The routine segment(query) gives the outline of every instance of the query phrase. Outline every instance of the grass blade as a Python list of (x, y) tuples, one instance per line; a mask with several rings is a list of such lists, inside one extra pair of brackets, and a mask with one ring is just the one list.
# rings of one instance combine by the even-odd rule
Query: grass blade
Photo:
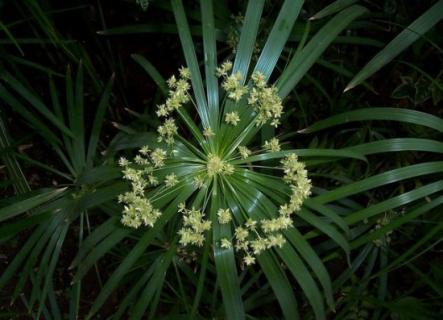
[(413, 110), (396, 108), (387, 108), (381, 107), (379, 108), (364, 108), (339, 114), (320, 121), (305, 129), (298, 132), (303, 133), (311, 133), (346, 123), (358, 121), (377, 120), (398, 121), (420, 125), (428, 127), (443, 133), (443, 121), (442, 119), (427, 113)]
[(336, 0), (322, 9), (311, 17), (309, 20), (317, 20), (336, 13), (353, 4), (359, 1), (357, 0)]
[(217, 60), (216, 37), (214, 22), (213, 5), (213, 0), (206, 1), (200, 1), (202, 19), (203, 41), (205, 60), (205, 68), (206, 86), (208, 106), (211, 128), (216, 128), (218, 124), (219, 112), (219, 101), (218, 82), (214, 71), (217, 66)]
[(344, 91), (348, 91), (361, 83), (379, 70), (426, 33), (426, 32), (443, 19), (443, 0), (440, 0), (430, 8), (398, 35), (384, 48), (361, 69), (349, 83), (346, 87)]
[(344, 10), (335, 16), (322, 27), (317, 33), (300, 52), (300, 53), (292, 58), (287, 67), (283, 72), (278, 80), (277, 85), (279, 91), (279, 95), (283, 98), (287, 96), (330, 44), (337, 36), (341, 32), (356, 18), (367, 12), (367, 9), (358, 5), (354, 5)]
[(61, 189), (51, 190), (23, 200), (21, 195), (20, 197), (21, 199), (17, 201), (10, 199), (14, 204), (4, 207), (0, 209), (0, 222), (4, 221), (25, 212), (38, 206), (57, 197), (67, 189), (65, 188), (59, 188)]
[(102, 126), (104, 121), (104, 117), (106, 109), (109, 105), (109, 101), (115, 76), (114, 73), (108, 82), (105, 87), (103, 93), (99, 102), (91, 131), (87, 154), (87, 166), (92, 168), (94, 156), (96, 155), (98, 142)]
[(255, 67), (254, 71), (259, 71), (264, 74), (265, 78), (268, 79), (275, 67), (283, 49), (290, 35), (296, 20), (303, 4), (304, 0), (286, 0), (281, 7), (278, 17), (276, 19), (273, 27), (262, 51)]
[(208, 107), (205, 94), (202, 80), (194, 45), (185, 13), (182, 0), (171, 0), (171, 4), (173, 9), (183, 50), (188, 68), (190, 69), (192, 86), (196, 100), (197, 110), (202, 122), (203, 126), (206, 127), (210, 126), (210, 123), (208, 111)]

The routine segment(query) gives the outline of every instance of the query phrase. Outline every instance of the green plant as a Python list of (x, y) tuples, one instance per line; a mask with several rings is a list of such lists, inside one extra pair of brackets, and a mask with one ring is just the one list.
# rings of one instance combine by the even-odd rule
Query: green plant
[[(118, 195), (124, 188), (124, 184), (118, 181), (111, 181), (119, 176), (118, 170), (97, 160), (97, 149), (104, 116), (110, 97), (112, 85), (112, 78), (108, 83), (98, 104), (88, 140), (83, 117), (85, 104), (83, 68), (81, 63), (74, 81), (69, 67), (66, 74), (66, 107), (62, 107), (58, 90), (52, 78), (49, 82), (52, 108), (48, 107), (45, 102), (7, 71), (3, 69), (1, 77), (9, 88), (0, 84), (0, 98), (25, 119), (32, 128), (48, 143), (65, 167), (67, 172), (52, 168), (50, 164), (40, 162), (22, 154), (10, 152), (10, 155), (50, 172), (63, 181), (60, 187), (32, 191), (24, 190), (23, 194), (6, 200), (0, 212), (0, 222), (13, 220), (1, 227), (1, 241), (5, 240), (25, 229), (35, 227), (32, 234), (0, 277), (0, 286), (3, 287), (20, 270), (15, 290), (12, 296), (12, 302), (19, 297), (28, 281), (32, 284), (32, 291), (27, 306), (30, 312), (38, 302), (37, 317), (43, 312), (47, 315), (46, 302), (48, 298), (51, 302), (51, 312), (55, 318), (59, 313), (53, 289), (53, 276), (61, 250), (71, 225), (79, 223), (78, 240), (81, 245), (88, 222), (88, 211)], [(71, 289), (72, 308), (71, 312), (74, 316), (78, 311), (80, 283)], [(39, 113), (30, 113), (25, 105), (33, 109)], [(11, 89), (21, 96), (20, 99), (15, 98)], [(36, 275), (33, 270), (37, 265), (39, 270)], [(20, 215), (20, 219), (13, 219)]]
[[(51, 78), (50, 89), (52, 108), (47, 107), (22, 76), (3, 70), (0, 97), (41, 136), (60, 159), (66, 169), (55, 168), (14, 151), (2, 121), (0, 141), (13, 182), (24, 180), (16, 160), (37, 166), (63, 179), (60, 187), (29, 192), (21, 185), (23, 195), (3, 200), (0, 212), (0, 239), (4, 244), (23, 230), (35, 228), (0, 279), (2, 287), (20, 270), (13, 298), (23, 293), (22, 299), (33, 317), (61, 318), (55, 280), (57, 264), (64, 273), (69, 268), (58, 259), (63, 249), (75, 252), (69, 270), (74, 270), (73, 284), (67, 295), (70, 318), (82, 317), (79, 300), (85, 292), (82, 287), (95, 268), (99, 291), (88, 313), (90, 319), (100, 312), (115, 291), (119, 300), (112, 309), (112, 318), (141, 318), (147, 314), (151, 318), (224, 318), (235, 319), (265, 317), (314, 319), (386, 318), (392, 313), (399, 317), (436, 317), (442, 290), (438, 280), (441, 270), (437, 267), (422, 271), (423, 267), (415, 261), (440, 244), (443, 226), (438, 210), (442, 203), (442, 144), (443, 120), (430, 114), (408, 109), (379, 107), (360, 108), (343, 113), (331, 110), (332, 116), (302, 129), (294, 127), (291, 116), (303, 110), (297, 86), (305, 79), (334, 105), (321, 81), (307, 72), (316, 63), (349, 79), (352, 75), (349, 70), (320, 57), (332, 43), (381, 46), (380, 42), (357, 37), (338, 36), (341, 32), (365, 23), (368, 10), (352, 1), (335, 1), (308, 21), (295, 21), (304, 1), (284, 1), (274, 22), (267, 21), (268, 30), (259, 28), (265, 1), (249, 1), (234, 56), (230, 53), (225, 61), (233, 60), (232, 71), (218, 61), (217, 40), (223, 40), (218, 31), (228, 25), (226, 4), (201, 0), (200, 9), (184, 8), (182, 1), (174, 0), (170, 4), (154, 1), (152, 7), (159, 6), (173, 12), (177, 23), (169, 29), (180, 36), (187, 67), (181, 70), (181, 79), (165, 81), (158, 70), (143, 56), (134, 54), (133, 58), (152, 78), (166, 98), (175, 97), (179, 100), (157, 109), (159, 115), (170, 117), (156, 134), (149, 131), (158, 123), (151, 109), (144, 114), (130, 111), (139, 121), (130, 126), (117, 125), (120, 131), (100, 155), (96, 152), (111, 88), (107, 85), (90, 130), (84, 127), (83, 70), (81, 64), (74, 81), (69, 70), (66, 75), (66, 107), (58, 101), (59, 92)], [(438, 2), (382, 50), (347, 87), (359, 84), (410, 45), (440, 20), (443, 1)], [(415, 288), (398, 293), (390, 288), (390, 272), (405, 267), (421, 279), (432, 294), (430, 301), (421, 302), (414, 298)], [(291, 186), (298, 196), (295, 214), (279, 216), (278, 209), (292, 197)], [(249, 244), (235, 241), (245, 237), (245, 229), (233, 228), (245, 225), (250, 234), (258, 232), (261, 238), (249, 237)], [(399, 234), (408, 235), (411, 227), (417, 242), (397, 241)], [(401, 131), (386, 130), (385, 120), (401, 124)], [(120, 156), (125, 178), (131, 183), (123, 182), (115, 162)], [(304, 165), (313, 181), (312, 196), (306, 200), (309, 186)], [(189, 26), (185, 12), (202, 26)], [(71, 232), (76, 243), (73, 250), (66, 244)], [(202, 38), (202, 52), (191, 35)], [(276, 129), (268, 124), (281, 119), (282, 126)], [(428, 162), (419, 161), (415, 154), (426, 154)], [(413, 303), (417, 306), (404, 313), (401, 308)], [(440, 90), (438, 79), (426, 76)], [(222, 67), (219, 80), (215, 73), (219, 63)], [(162, 31), (161, 26), (151, 25), (149, 30)], [(30, 113), (23, 105), (35, 108), (38, 113)], [(287, 183), (281, 177), (296, 174)], [(255, 103), (254, 90), (259, 93), (259, 103)], [(8, 33), (10, 43), (20, 44)], [(362, 83), (373, 92), (374, 84)], [(259, 43), (265, 44), (261, 52), (256, 50)], [(256, 126), (257, 113), (263, 121)], [(282, 166), (294, 169), (281, 172)], [(130, 151), (140, 148), (140, 155)], [(341, 268), (334, 272), (334, 262)]]

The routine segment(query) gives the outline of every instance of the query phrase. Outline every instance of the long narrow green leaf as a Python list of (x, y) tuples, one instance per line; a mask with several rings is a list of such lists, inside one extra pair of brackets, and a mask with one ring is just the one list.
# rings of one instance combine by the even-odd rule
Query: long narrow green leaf
[(217, 128), (219, 116), (219, 102), (218, 81), (214, 72), (217, 66), (217, 59), (216, 36), (214, 21), (213, 2), (212, 0), (200, 1), (202, 21), (203, 39), (205, 62), (205, 68), (206, 86), (209, 115), (211, 128)]
[(182, 0), (171, 0), (171, 4), (173, 9), (178, 29), (179, 35), (186, 61), (191, 73), (191, 80), (195, 98), (196, 98), (197, 110), (204, 127), (209, 127), (210, 123), (208, 111), (208, 106), (204, 89), (200, 71), (198, 62), (188, 23), (183, 5)]
[[(369, 242), (384, 236), (390, 231), (394, 230), (398, 230), (400, 226), (401, 226), (412, 221), (418, 217), (443, 204), (443, 197), (439, 197), (413, 210), (408, 211), (404, 213), (400, 216), (393, 219), (387, 225), (383, 226), (378, 229), (374, 230), (370, 233), (367, 234), (350, 243), (352, 249), (355, 249)], [(443, 189), (443, 181), (439, 182), (441, 189)]]
[(303, 4), (304, 0), (286, 0), (281, 7), (278, 17), (276, 19), (273, 27), (258, 60), (254, 70), (262, 73), (268, 80), (277, 63), (285, 44), (288, 39)]
[(24, 200), (22, 199), (8, 206), (4, 207), (0, 209), (0, 222), (4, 221), (40, 205), (57, 197), (63, 193), (67, 188), (59, 188), (61, 189), (51, 190), (29, 198)]
[(83, 164), (86, 156), (85, 151), (85, 129), (84, 124), (85, 120), (84, 115), (84, 84), (83, 69), (83, 65), (80, 61), (77, 72), (75, 80), (74, 93), (74, 106), (72, 124), (71, 130), (75, 135), (75, 143), (73, 143), (74, 154), (78, 160), (78, 162)]
[(102, 126), (103, 126), (105, 112), (107, 107), (109, 106), (109, 101), (115, 76), (114, 73), (108, 82), (105, 87), (102, 95), (98, 105), (90, 135), (90, 138), (87, 153), (87, 163), (88, 167), (92, 167), (95, 154), (96, 156), (98, 142)]
[(373, 205), (369, 207), (355, 212), (345, 217), (345, 220), (349, 225), (357, 223), (376, 215), (400, 207), (404, 206), (412, 202), (425, 197), (430, 196), (435, 193), (439, 192), (443, 190), (443, 180), (440, 180), (401, 194), (397, 196)]
[[(12, 180), (16, 193), (21, 194), (28, 192), (30, 189), (29, 185), (20, 165), (17, 160), (17, 155), (14, 153), (9, 153), (9, 152), (0, 157), (6, 166), (6, 169), (8, 173), (10, 180)], [(6, 149), (11, 147), (11, 140), (6, 123), (3, 118), (3, 114), (0, 110), (0, 149)]]
[(241, 296), (240, 289), (235, 260), (234, 252), (233, 248), (221, 248), (221, 239), (229, 239), (233, 238), (230, 225), (220, 225), (217, 219), (217, 210), (223, 207), (221, 190), (219, 190), (216, 181), (212, 190), (210, 214), (212, 223), (213, 233), (213, 243), (214, 257), (218, 280), (221, 290), (226, 319), (245, 319), (244, 308)]
[(314, 20), (323, 18), (330, 15), (334, 14), (351, 5), (359, 1), (357, 0), (336, 0), (322, 9), (311, 17), (310, 20)]
[(246, 74), (247, 75), (250, 63), (255, 47), (257, 34), (258, 32), (260, 20), (262, 13), (264, 5), (265, 0), (249, 0), (244, 19), (244, 23), (236, 51), (236, 54), (233, 69), (233, 73), (238, 71), (244, 76), (242, 80), (244, 84)]
[(341, 32), (349, 25), (349, 23), (368, 11), (363, 7), (358, 5), (354, 5), (342, 11), (325, 24), (301, 51), (298, 55), (294, 56), (287, 67), (283, 72), (278, 80), (277, 85), (279, 90), (279, 94), (283, 99), (287, 96), (326, 49), (329, 45), (337, 36)]
[(240, 159), (232, 161), (233, 164), (240, 164), (261, 161), (269, 160), (274, 159), (279, 159), (287, 156), (293, 153), (300, 157), (320, 157), (343, 158), (348, 158), (362, 160), (366, 162), (368, 161), (361, 153), (350, 150), (346, 149), (295, 149), (285, 150), (277, 152), (268, 153), (264, 153), (257, 155), (248, 157), (247, 159)]
[(1, 74), (2, 78), (19, 94), (26, 100), (39, 112), (47, 118), (52, 124), (58, 128), (65, 134), (71, 137), (74, 137), (74, 133), (66, 127), (61, 120), (56, 117), (44, 104), (41, 100), (37, 97), (21, 83), (16, 79), (7, 71), (3, 70)]
[(11, 33), (6, 25), (5, 26), (1, 20), (0, 23), (0, 29), (2, 29), (5, 33), (6, 35), (11, 41), (15, 46), (21, 55), (24, 56), (24, 53), (18, 42), (17, 42), (15, 38)]
[(443, 153), (443, 142), (428, 139), (408, 138), (395, 138), (391, 139), (388, 139), (357, 145), (345, 149), (360, 153), (366, 155), (382, 153), (389, 152), (412, 151), (417, 151), (439, 153)]
[(375, 120), (381, 120), (403, 122), (415, 124), (431, 128), (443, 133), (443, 119), (437, 117), (427, 113), (408, 109), (394, 108), (387, 108), (382, 107), (378, 108), (364, 108), (343, 113), (342, 113), (320, 121), (298, 132), (303, 133), (312, 133), (314, 132), (346, 123), (358, 121)]
[(159, 72), (158, 71), (147, 59), (140, 55), (136, 54), (131, 54), (131, 58), (139, 64), (148, 74), (154, 81), (164, 96), (167, 96), (168, 90), (166, 82)]
[(46, 139), (54, 144), (61, 144), (61, 140), (50, 130), (46, 124), (33, 114), (27, 110), (27, 108), (20, 103), (1, 83), (0, 86), (0, 98), (9, 105), (12, 109), (18, 113), (25, 119), (29, 122), (31, 126), (35, 127), (37, 132)]
[(398, 55), (426, 33), (426, 32), (443, 19), (443, 0), (440, 0), (430, 8), (397, 36), (383, 49), (366, 64), (349, 83), (346, 87), (344, 91), (350, 90), (361, 83), (391, 61)]
[(371, 189), (415, 177), (443, 172), (443, 161), (431, 162), (412, 165), (392, 170), (343, 186), (313, 198), (316, 201), (320, 203), (327, 203), (333, 201)]
[(161, 292), (164, 285), (165, 278), (167, 274), (168, 269), (176, 252), (176, 245), (172, 245), (167, 252), (158, 258), (159, 261), (150, 280), (146, 284), (145, 288), (142, 292), (137, 302), (134, 307), (131, 311), (130, 315), (131, 319), (136, 320), (143, 318), (144, 313), (150, 304), (153, 303), (156, 294)]

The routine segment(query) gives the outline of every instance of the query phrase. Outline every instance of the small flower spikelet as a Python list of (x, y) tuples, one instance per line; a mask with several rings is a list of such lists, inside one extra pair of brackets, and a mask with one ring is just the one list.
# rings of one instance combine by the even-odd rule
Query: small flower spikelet
[(241, 85), (243, 77), (242, 74), (238, 71), (228, 76), (228, 73), (232, 67), (232, 63), (226, 61), (221, 68), (217, 69), (216, 75), (221, 76), (225, 79), (222, 83), (222, 87), (226, 92), (229, 98), (237, 102), (240, 101), (243, 96), (248, 92), (248, 87)]
[(249, 218), (243, 226), (238, 226), (235, 230), (234, 236), (236, 240), (235, 247), (236, 251), (244, 253), (243, 263), (248, 266), (255, 263), (255, 256), (258, 255), (264, 251), (273, 247), (277, 247), (281, 248), (286, 242), (283, 236), (279, 231), (287, 228), (290, 224), (286, 228), (279, 227), (272, 230), (266, 229), (267, 220), (261, 220), (260, 223)]
[(230, 249), (232, 248), (232, 244), (230, 240), (225, 238), (224, 238), (222, 239), (221, 240), (220, 247), (226, 249)]
[(204, 233), (211, 228), (211, 222), (205, 219), (204, 220), (204, 215), (201, 211), (194, 208), (190, 209), (186, 209), (185, 204), (180, 204), (178, 212), (183, 214), (183, 226), (178, 232), (180, 238), (179, 243), (184, 246), (190, 245), (194, 245), (199, 247), (203, 246), (205, 238)]
[(225, 118), (225, 122), (234, 126), (235, 126), (240, 122), (240, 118), (237, 111), (232, 111), (234, 112), (226, 113)]
[(245, 146), (240, 146), (239, 145), (238, 150), (242, 159), (246, 159), (250, 156), (252, 152)]
[(264, 148), (266, 150), (269, 152), (279, 152), (281, 149), (279, 140), (276, 138), (272, 138), (272, 139), (265, 141)]
[(231, 71), (232, 67), (232, 62), (228, 61), (225, 61), (220, 67), (216, 68), (216, 73), (217, 77), (226, 77), (228, 76), (228, 72)]
[(165, 141), (168, 145), (170, 145), (174, 143), (174, 137), (177, 133), (178, 128), (175, 123), (175, 119), (170, 118), (165, 121), (163, 125), (159, 126), (157, 130), (159, 134), (158, 141), (159, 142)]
[(219, 209), (217, 213), (218, 221), (221, 224), (225, 224), (229, 223), (232, 219), (231, 213), (229, 209)]
[(199, 175), (193, 178), (193, 185), (198, 189), (202, 188), (205, 184), (205, 180), (203, 176), (201, 175)]
[(203, 132), (203, 136), (207, 137), (205, 138), (210, 138), (214, 136), (215, 136), (215, 134), (211, 128), (212, 127), (208, 127), (204, 129)]
[(172, 174), (166, 175), (165, 179), (165, 183), (166, 187), (172, 187), (174, 186), (179, 182), (176, 175), (174, 173), (170, 173)]
[(160, 167), (164, 166), (164, 162), (166, 158), (166, 151), (160, 148), (156, 148), (151, 154), (151, 159), (154, 165), (154, 167)]

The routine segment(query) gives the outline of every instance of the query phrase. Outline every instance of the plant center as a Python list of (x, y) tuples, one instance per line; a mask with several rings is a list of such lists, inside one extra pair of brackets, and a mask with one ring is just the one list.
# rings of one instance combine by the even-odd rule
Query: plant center
[(212, 153), (208, 155), (207, 162), (207, 173), (209, 177), (212, 177), (218, 174), (223, 175), (227, 174), (228, 175), (232, 174), (234, 172), (234, 168), (232, 164), (227, 163), (227, 162), (222, 160), (219, 156)]

